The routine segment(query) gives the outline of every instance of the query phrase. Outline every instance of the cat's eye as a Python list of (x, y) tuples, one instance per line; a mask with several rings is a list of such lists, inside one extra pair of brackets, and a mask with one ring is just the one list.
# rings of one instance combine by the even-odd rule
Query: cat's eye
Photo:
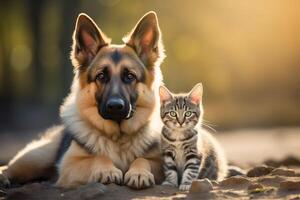
[(186, 113), (185, 111), (185, 116), (188, 117), (189, 117), (193, 114), (192, 113), (191, 111), (187, 111)]
[(175, 113), (177, 112), (171, 111), (170, 114), (171, 117), (176, 117), (177, 114)]

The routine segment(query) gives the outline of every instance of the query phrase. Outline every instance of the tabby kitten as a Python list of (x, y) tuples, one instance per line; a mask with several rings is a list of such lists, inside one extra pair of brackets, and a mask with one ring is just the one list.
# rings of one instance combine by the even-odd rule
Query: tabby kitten
[(181, 94), (177, 95), (173, 94), (165, 87), (161, 86), (159, 91), (161, 106), (161, 118), (164, 125), (162, 129), (161, 142), (161, 148), (164, 161), (164, 167), (165, 181), (161, 184), (179, 187), (180, 190), (189, 190), (190, 187), (193, 180), (200, 178), (208, 178), (214, 180), (223, 178), (226, 174), (226, 160), (218, 144), (210, 134), (202, 129), (201, 126), (203, 113), (202, 104), (202, 95), (203, 91), (202, 84), (200, 83), (193, 88), (189, 94)]

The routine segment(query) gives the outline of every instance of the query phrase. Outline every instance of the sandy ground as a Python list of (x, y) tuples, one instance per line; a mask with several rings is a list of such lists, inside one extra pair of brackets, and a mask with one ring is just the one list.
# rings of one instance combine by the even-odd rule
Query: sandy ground
[(255, 129), (241, 130), (226, 132), (223, 134), (215, 134), (225, 150), (229, 161), (230, 161), (240, 166), (248, 166), (260, 164), (269, 159), (281, 160), (288, 156), (294, 156), (300, 158), (300, 127), (295, 127), (293, 128), (285, 128), (263, 129)]
[(277, 168), (259, 167), (250, 170), (247, 174), (247, 176), (235, 176), (224, 180), (220, 182), (211, 182), (208, 180), (200, 180), (194, 182), (190, 191), (186, 192), (179, 191), (177, 188), (157, 185), (151, 188), (142, 190), (132, 190), (125, 186), (120, 186), (113, 184), (107, 185), (103, 185), (99, 183), (94, 183), (82, 186), (75, 189), (60, 189), (53, 186), (48, 183), (34, 183), (28, 184), (22, 187), (13, 188), (8, 190), (4, 189), (0, 190), (0, 199), (20, 199), (24, 200), (41, 199), (45, 200), (60, 199), (66, 200), (97, 199), (104, 199), (108, 200), (121, 199), (127, 200), (128, 199), (191, 199), (195, 200), (198, 199), (289, 199), (293, 200), (300, 199), (300, 174), (296, 174), (293, 170), (289, 170), (284, 168)]
[[(220, 183), (215, 182), (211, 183), (211, 189), (203, 191), (207, 184), (201, 185), (192, 192), (181, 192), (175, 188), (171, 188), (164, 186), (156, 186), (152, 188), (138, 191), (122, 186), (117, 186), (113, 184), (106, 186), (99, 183), (83, 186), (77, 189), (69, 190), (64, 190), (56, 188), (48, 183), (34, 183), (8, 190), (4, 189), (0, 189), (0, 199), (69, 199), (169, 199), (254, 199), (300, 199), (300, 128), (253, 129), (233, 131), (222, 133), (215, 133), (226, 152), (229, 161), (234, 164), (243, 168), (248, 171), (248, 176), (239, 177), (232, 177)], [(0, 136), (0, 160), (5, 162), (19, 149), (34, 137), (34, 135), (26, 134), (17, 138), (12, 135), (4, 134)], [(252, 169), (253, 167), (262, 165), (263, 163), (267, 163), (276, 167), (284, 165), (294, 170), (279, 169), (267, 167), (256, 168)], [(256, 173), (253, 177), (253, 171)]]

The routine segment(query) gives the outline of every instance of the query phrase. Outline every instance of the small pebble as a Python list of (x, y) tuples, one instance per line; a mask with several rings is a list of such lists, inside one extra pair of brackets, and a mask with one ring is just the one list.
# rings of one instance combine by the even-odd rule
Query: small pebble
[(264, 192), (267, 190), (263, 187), (263, 185), (255, 183), (248, 186), (248, 193), (253, 194)]
[(285, 191), (296, 190), (300, 190), (300, 181), (284, 181), (280, 183), (280, 185), (279, 189)]
[(255, 167), (248, 171), (247, 176), (250, 177), (257, 177), (266, 175), (272, 173), (270, 172), (274, 169), (273, 167), (263, 166), (257, 166), (259, 167)]
[(202, 179), (193, 181), (190, 189), (190, 193), (207, 193), (211, 191), (212, 189), (213, 191), (213, 186), (210, 180), (206, 178), (204, 179)]
[(295, 171), (291, 169), (277, 168), (278, 169), (274, 169), (271, 173), (273, 175), (286, 176), (293, 177), (291, 176), (296, 176), (296, 175)]
[(263, 189), (263, 185), (256, 183), (252, 184), (251, 183), (248, 187), (248, 190)]
[(276, 187), (278, 187), (281, 182), (285, 180), (286, 179), (280, 176), (267, 176), (265, 177), (261, 177), (257, 179), (258, 182), (263, 184), (264, 185)]
[(242, 187), (250, 183), (250, 179), (249, 181), (247, 178), (240, 176), (236, 176), (232, 177), (225, 179), (219, 183), (220, 186), (225, 187)]

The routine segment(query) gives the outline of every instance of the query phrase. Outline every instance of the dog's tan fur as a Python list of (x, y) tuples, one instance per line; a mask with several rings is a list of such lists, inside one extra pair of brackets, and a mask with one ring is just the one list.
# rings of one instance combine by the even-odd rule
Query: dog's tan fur
[(104, 155), (99, 155), (97, 156), (89, 154), (85, 151), (77, 144), (73, 142), (68, 151), (65, 155), (63, 160), (61, 163), (60, 171), (60, 175), (56, 185), (66, 187), (72, 187), (89, 182), (95, 182), (99, 181), (103, 183), (108, 183), (111, 181), (115, 181), (116, 178), (122, 179), (122, 171), (115, 167), (110, 158)]
[[(82, 184), (99, 181), (103, 183), (114, 182), (119, 183), (124, 178), (124, 183), (133, 188), (142, 188), (151, 186), (154, 182), (159, 183), (163, 179), (159, 149), (155, 148), (146, 150), (150, 143), (158, 139), (161, 126), (159, 122), (158, 88), (162, 81), (162, 75), (159, 67), (164, 57), (159, 28), (155, 12), (150, 12), (143, 17), (132, 31), (123, 41), (128, 45), (113, 45), (92, 20), (86, 15), (82, 14), (78, 17), (73, 37), (73, 47), (71, 58), (75, 71), (71, 92), (61, 107), (61, 117), (63, 121), (63, 126), (54, 128), (44, 137), (31, 143), (22, 150), (9, 162), (8, 167), (2, 174), (10, 180), (22, 183), (45, 176), (49, 168), (54, 166), (55, 158), (66, 126), (77, 138), (84, 140), (87, 145), (91, 147), (95, 153), (91, 154), (74, 141), (62, 158), (58, 165), (59, 177), (56, 185), (63, 187), (72, 187)], [(88, 60), (93, 60), (89, 65), (95, 66), (104, 63), (112, 64), (110, 60), (105, 58), (105, 54), (116, 49), (122, 53), (130, 54), (134, 58), (144, 63), (147, 68), (145, 72), (145, 81), (135, 83), (134, 87), (138, 94), (138, 98), (136, 102), (136, 110), (131, 118), (120, 123), (102, 118), (99, 114), (95, 97), (96, 91), (101, 92), (103, 85), (88, 81), (88, 74), (86, 70), (82, 70)], [(93, 31), (98, 32), (101, 37), (95, 39), (83, 32), (81, 36), (84, 42), (88, 45), (89, 51), (77, 50), (77, 38), (81, 27), (92, 26)], [(117, 71), (122, 65), (135, 66), (126, 59), (114, 67)], [(147, 49), (155, 36), (156, 38), (155, 49)]]

